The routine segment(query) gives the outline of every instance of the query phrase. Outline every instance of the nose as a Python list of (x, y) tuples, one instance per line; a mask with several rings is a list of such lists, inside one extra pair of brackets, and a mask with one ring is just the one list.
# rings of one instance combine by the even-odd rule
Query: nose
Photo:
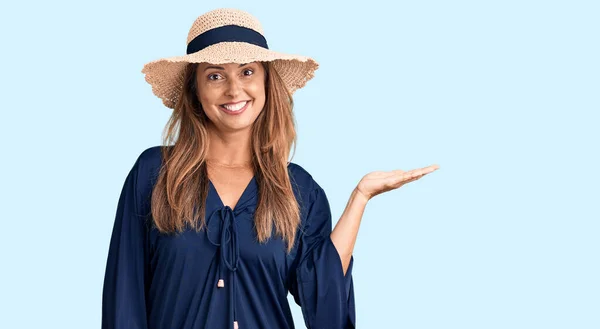
[(228, 81), (226, 93), (227, 96), (231, 96), (233, 98), (237, 97), (237, 96), (240, 92), (242, 88), (242, 87), (241, 83), (237, 77), (232, 77), (228, 79)]

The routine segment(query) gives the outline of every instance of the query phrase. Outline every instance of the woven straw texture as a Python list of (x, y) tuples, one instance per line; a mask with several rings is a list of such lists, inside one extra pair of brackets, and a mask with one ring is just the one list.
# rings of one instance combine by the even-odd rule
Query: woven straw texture
[[(319, 65), (316, 61), (309, 57), (282, 53), (244, 42), (221, 42), (207, 47), (197, 52), (187, 55), (162, 58), (145, 64), (141, 72), (145, 74), (145, 79), (152, 87), (153, 94), (162, 99), (163, 104), (169, 108), (174, 108), (182, 88), (184, 68), (189, 63), (200, 63), (204, 62), (213, 64), (236, 63), (248, 63), (256, 61), (272, 61), (274, 67), (282, 78), (287, 88), (292, 94), (298, 89), (304, 87), (307, 82), (314, 77), (314, 73)], [(194, 22), (189, 32), (185, 46), (198, 35), (208, 30), (227, 25), (237, 25), (252, 29), (264, 35), (262, 27), (259, 21), (247, 12), (235, 9), (217, 9), (199, 16)]]

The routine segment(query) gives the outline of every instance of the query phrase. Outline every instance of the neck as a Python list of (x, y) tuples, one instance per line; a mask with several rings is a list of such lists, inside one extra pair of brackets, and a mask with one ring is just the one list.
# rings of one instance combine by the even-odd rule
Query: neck
[(233, 166), (240, 165), (246, 165), (250, 163), (252, 158), (251, 153), (251, 129), (225, 133), (213, 129), (209, 129), (209, 148), (207, 160), (216, 163)]

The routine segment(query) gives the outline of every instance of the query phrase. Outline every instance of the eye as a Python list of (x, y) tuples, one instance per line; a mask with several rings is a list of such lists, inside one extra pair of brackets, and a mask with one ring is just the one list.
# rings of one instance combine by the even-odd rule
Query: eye
[[(250, 72), (249, 76), (250, 74), (251, 76), (254, 72), (254, 71), (253, 69), (246, 69), (242, 72), (247, 73), (245, 72)], [(243, 75), (247, 75), (249, 74), (245, 74)]]
[[(214, 81), (214, 80), (218, 80), (218, 77), (220, 77), (220, 75), (215, 73), (216, 74), (210, 74), (208, 75), (208, 79)], [(213, 80), (213, 77), (217, 77), (215, 78)]]

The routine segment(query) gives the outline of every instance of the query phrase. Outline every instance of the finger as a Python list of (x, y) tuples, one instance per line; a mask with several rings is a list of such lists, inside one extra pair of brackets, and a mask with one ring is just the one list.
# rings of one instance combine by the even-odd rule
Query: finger
[(425, 167), (411, 170), (406, 172), (401, 170), (395, 170), (391, 171), (392, 175), (391, 176), (393, 184), (406, 183), (410, 181), (414, 178), (415, 180), (421, 178), (421, 177), (438, 169), (439, 168), (438, 164)]
[(440, 168), (439, 167), (438, 165), (432, 165), (430, 166), (429, 166), (421, 168), (421, 171), (426, 174), (430, 173)]
[(402, 186), (403, 185), (416, 180), (420, 178), (421, 177), (423, 176), (418, 176), (420, 177), (415, 177), (408, 179), (407, 180), (402, 182)]
[(430, 173), (440, 168), (439, 167), (438, 165), (432, 165), (430, 166), (425, 167), (418, 169), (416, 169), (409, 171), (411, 173), (412, 177), (418, 176), (422, 176)]
[(425, 174), (423, 170), (424, 169), (414, 169), (407, 172), (408, 179), (409, 178), (411, 178), (420, 176)]
[(430, 172), (434, 171), (440, 168), (440, 166), (436, 164), (435, 164), (422, 168), (428, 170)]
[(393, 185), (403, 184), (406, 181), (412, 178), (410, 172), (406, 172), (402, 173), (397, 175), (398, 176), (393, 177), (392, 181)]
[(407, 183), (412, 181), (417, 180), (426, 175), (428, 173), (418, 170), (414, 172), (410, 174), (410, 175), (406, 180), (404, 183)]
[(416, 179), (416, 178), (420, 176), (419, 175), (413, 172), (413, 173), (408, 174), (405, 178), (404, 183), (409, 182)]
[(406, 172), (402, 170), (393, 170), (387, 172), (384, 178), (388, 180), (392, 184), (396, 184), (397, 182), (402, 180), (404, 176), (407, 172)]

